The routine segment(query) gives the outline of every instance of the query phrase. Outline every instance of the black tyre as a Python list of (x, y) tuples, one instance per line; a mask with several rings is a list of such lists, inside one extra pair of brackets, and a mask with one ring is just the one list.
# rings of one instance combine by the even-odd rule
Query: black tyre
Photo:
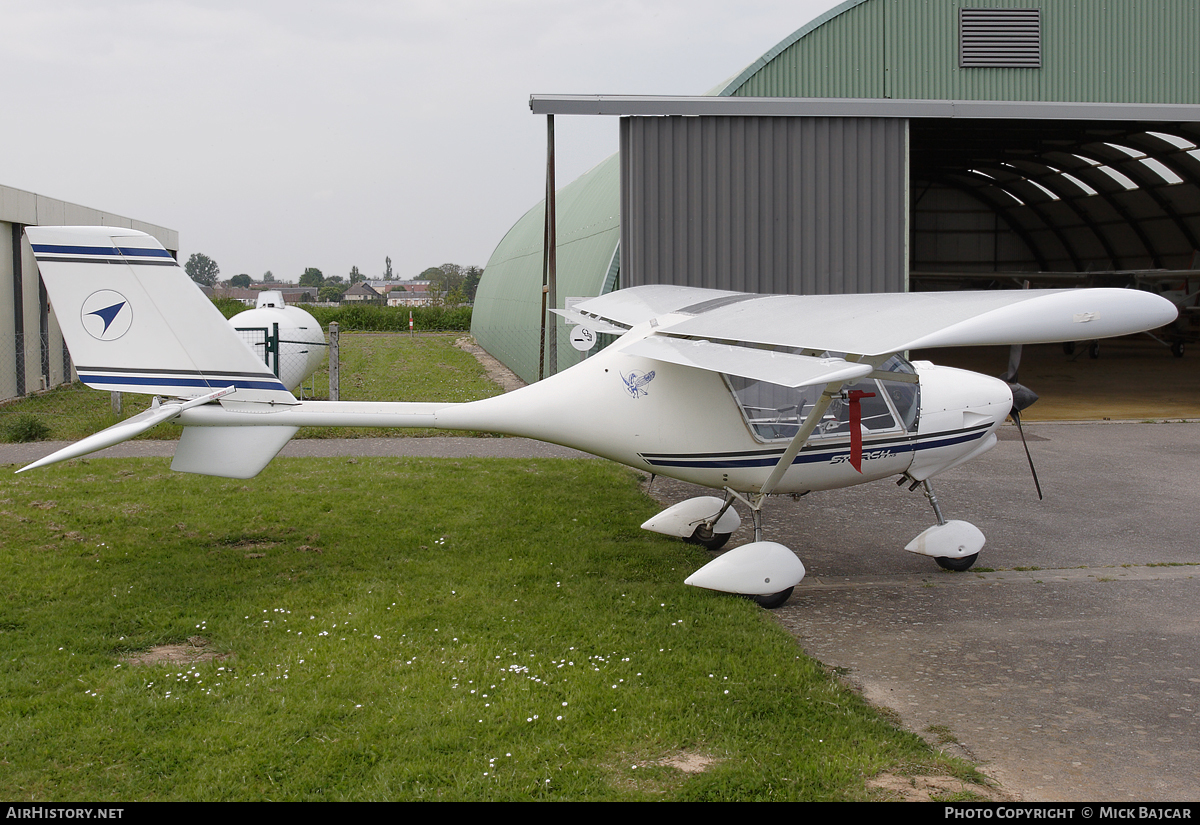
[(1172, 343), (1171, 347), (1171, 351), (1174, 357), (1178, 358), (1182, 358), (1184, 354), (1185, 346), (1183, 341), (1179, 340)]
[(941, 557), (935, 557), (936, 563), (942, 568), (950, 571), (959, 572), (967, 571), (976, 561), (978, 557), (978, 552), (971, 555), (959, 558)]
[(717, 550), (723, 547), (731, 537), (732, 533), (715, 533), (710, 529), (701, 524), (691, 536), (684, 539), (685, 542), (692, 544), (699, 545), (709, 550)]
[(783, 605), (790, 597), (795, 587), (790, 587), (785, 590), (773, 594), (765, 595), (751, 595), (747, 597), (752, 600), (764, 608), (769, 609), (774, 609)]

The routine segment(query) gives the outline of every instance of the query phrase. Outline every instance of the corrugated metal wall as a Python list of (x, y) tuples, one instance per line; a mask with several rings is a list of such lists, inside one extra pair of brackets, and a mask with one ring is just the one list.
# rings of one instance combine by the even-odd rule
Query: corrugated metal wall
[(813, 294), (902, 291), (906, 288), (907, 121), (897, 119), (857, 118), (638, 117), (621, 119), (621, 286), (661, 283), (767, 293)]

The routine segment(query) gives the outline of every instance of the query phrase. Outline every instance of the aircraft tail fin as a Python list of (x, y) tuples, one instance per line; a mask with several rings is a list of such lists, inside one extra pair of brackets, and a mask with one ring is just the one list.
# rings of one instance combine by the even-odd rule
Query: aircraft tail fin
[(168, 252), (149, 234), (118, 227), (30, 227), (25, 229), (80, 380), (94, 389), (159, 395), (190, 399), (208, 395), (221, 388), (234, 387), (226, 401), (295, 404), (295, 398), (235, 331)]
[[(26, 227), (44, 284), (81, 381), (94, 389), (157, 395), (171, 399), (22, 468), (27, 470), (85, 455), (127, 440), (193, 407), (215, 402), (246, 412), (265, 411), (299, 403), (245, 342), (173, 258), (151, 235), (118, 227)], [(258, 473), (297, 430), (291, 426), (241, 427), (186, 428), (173, 466), (180, 471), (248, 478)]]

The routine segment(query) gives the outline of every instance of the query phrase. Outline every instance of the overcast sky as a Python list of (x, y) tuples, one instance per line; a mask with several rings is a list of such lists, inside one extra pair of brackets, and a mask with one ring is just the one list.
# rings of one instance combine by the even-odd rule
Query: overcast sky
[[(344, 277), (355, 264), (367, 277), (381, 277), (388, 255), (399, 278), (445, 262), (483, 266), (506, 230), (544, 195), (545, 119), (528, 111), (530, 93), (700, 94), (729, 78), (838, 0), (508, 0), (172, 1), (0, 1), (0, 75), (6, 78), (0, 146), (0, 183), (176, 229), (180, 234), (180, 261), (199, 251), (218, 261), (222, 278), (271, 271), (281, 280), (296, 280), (308, 265)], [(616, 119), (560, 116), (556, 121), (558, 180), (560, 187), (618, 149)]]

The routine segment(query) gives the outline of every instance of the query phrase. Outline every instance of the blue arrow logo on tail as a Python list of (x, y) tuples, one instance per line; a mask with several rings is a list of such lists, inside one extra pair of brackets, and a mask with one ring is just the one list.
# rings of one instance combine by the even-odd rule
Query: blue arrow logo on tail
[(125, 295), (110, 289), (101, 289), (91, 294), (80, 306), (80, 316), (83, 327), (87, 334), (100, 341), (113, 341), (122, 337), (131, 329), (133, 318), (133, 307)]
[(107, 332), (113, 321), (122, 308), (127, 304), (123, 301), (107, 307), (93, 311), (87, 314), (99, 316), (104, 321), (104, 328), (102, 334)]

